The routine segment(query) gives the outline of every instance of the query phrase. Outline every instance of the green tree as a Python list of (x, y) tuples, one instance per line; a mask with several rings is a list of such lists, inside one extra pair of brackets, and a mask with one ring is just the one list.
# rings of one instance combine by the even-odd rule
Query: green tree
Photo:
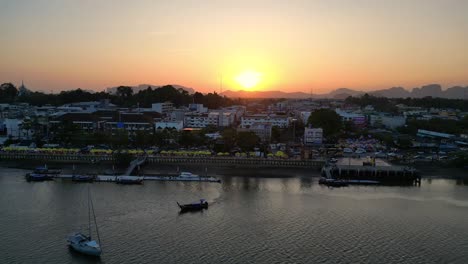
[(230, 151), (235, 145), (237, 141), (237, 131), (231, 128), (226, 128), (222, 133), (222, 139), (224, 143), (225, 149), (226, 151)]
[(280, 142), (281, 140), (281, 130), (278, 126), (274, 126), (272, 127), (271, 138), (273, 142)]
[(11, 83), (3, 83), (0, 87), (0, 102), (10, 103), (14, 101), (18, 94), (18, 91), (16, 87)]
[(121, 97), (127, 97), (127, 98), (133, 95), (133, 89), (131, 87), (127, 86), (118, 86), (117, 89), (116, 94)]
[(254, 132), (250, 131), (243, 131), (238, 133), (238, 141), (237, 145), (244, 151), (249, 151), (253, 150), (255, 146), (256, 146), (260, 143), (260, 139)]
[(322, 128), (325, 136), (331, 136), (341, 131), (342, 125), (341, 117), (334, 111), (329, 109), (320, 109), (311, 113), (309, 118), (307, 124), (317, 128)]

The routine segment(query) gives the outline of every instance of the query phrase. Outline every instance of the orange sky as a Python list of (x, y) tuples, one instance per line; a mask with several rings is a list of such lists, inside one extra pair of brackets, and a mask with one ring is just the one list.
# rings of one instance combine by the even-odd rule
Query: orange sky
[(30, 88), (48, 91), (78, 88), (101, 90), (109, 86), (148, 84), (181, 84), (203, 92), (218, 91), (222, 74), (224, 91), (243, 89), (234, 79), (245, 70), (261, 73), (261, 80), (254, 90), (300, 91), (322, 93), (341, 87), (367, 90), (400, 86), (411, 88), (430, 83), (439, 83), (445, 86), (468, 85), (468, 1), (458, 0), (401, 0), (389, 1), (383, 0), (271, 1), (191, 1), (187, 0), (161, 1), (72, 1), (21, 0), (0, 2), (0, 82), (13, 82), (17, 84), (23, 79)]

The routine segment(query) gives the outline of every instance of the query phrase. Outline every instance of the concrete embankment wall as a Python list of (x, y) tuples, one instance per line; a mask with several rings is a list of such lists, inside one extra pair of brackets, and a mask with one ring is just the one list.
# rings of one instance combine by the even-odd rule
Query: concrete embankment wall
[[(150, 164), (172, 165), (183, 164), (191, 165), (229, 167), (248, 167), (257, 168), (261, 167), (266, 168), (306, 168), (319, 169), (324, 165), (324, 161), (320, 160), (308, 160), (274, 159), (252, 158), (218, 157), (178, 157), (156, 156), (148, 156), (146, 161)], [(114, 158), (110, 155), (85, 155), (55, 154), (39, 154), (5, 153), (0, 153), (0, 161), (17, 160), (29, 160), (47, 162), (81, 163), (112, 163)]]

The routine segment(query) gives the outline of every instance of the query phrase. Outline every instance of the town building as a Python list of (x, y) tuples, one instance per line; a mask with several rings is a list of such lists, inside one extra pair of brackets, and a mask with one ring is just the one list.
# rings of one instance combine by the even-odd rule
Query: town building
[(374, 127), (380, 127), (382, 126), (388, 129), (392, 129), (393, 130), (406, 124), (406, 117), (404, 116), (394, 116), (381, 114), (379, 115), (370, 115), (370, 125)]
[(317, 145), (322, 144), (323, 140), (323, 129), (321, 128), (310, 128), (306, 127), (304, 131), (304, 144), (307, 145)]
[(186, 113), (184, 120), (184, 127), (189, 128), (203, 128), (209, 126), (214, 126), (218, 127), (219, 125), (219, 113), (215, 112), (205, 113), (189, 112), (191, 113)]
[(203, 104), (199, 104), (191, 103), (193, 104), (189, 104), (189, 111), (197, 112), (200, 113), (204, 113), (208, 112), (208, 108), (206, 106), (205, 108)]
[(173, 104), (170, 102), (165, 102), (161, 103), (153, 103), (152, 106), (152, 111), (162, 114), (166, 114), (172, 111), (173, 109)]
[(335, 111), (341, 118), (343, 122), (351, 122), (355, 125), (361, 127), (366, 126), (367, 123), (366, 116), (362, 114), (350, 112), (345, 112), (338, 108)]
[(183, 121), (160, 121), (155, 123), (155, 128), (156, 130), (169, 129), (173, 129), (179, 131), (183, 129)]
[(237, 129), (238, 132), (249, 131), (253, 132), (259, 137), (262, 142), (270, 142), (271, 140), (272, 129), (272, 125), (268, 123), (254, 123), (248, 127), (244, 127), (240, 128)]
[(241, 128), (247, 128), (252, 126), (256, 124), (269, 124), (272, 126), (276, 126), (280, 128), (286, 128), (289, 126), (291, 119), (290, 117), (283, 115), (272, 115), (260, 114), (256, 114), (254, 115), (247, 115), (242, 117), (241, 120)]

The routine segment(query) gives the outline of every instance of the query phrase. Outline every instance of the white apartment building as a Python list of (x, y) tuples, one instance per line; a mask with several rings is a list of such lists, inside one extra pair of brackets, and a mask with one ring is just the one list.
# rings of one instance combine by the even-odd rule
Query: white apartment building
[(152, 109), (153, 111), (158, 113), (165, 114), (171, 112), (173, 109), (173, 104), (170, 102), (164, 102), (162, 103), (153, 103), (152, 105)]
[(247, 115), (242, 117), (241, 120), (241, 127), (243, 128), (247, 128), (252, 126), (256, 124), (269, 124), (272, 126), (276, 126), (281, 128), (285, 128), (289, 126), (290, 121), (290, 117), (286, 116), (270, 115), (260, 114), (256, 114), (258, 115)]
[(321, 128), (307, 128), (306, 126), (304, 133), (304, 144), (307, 145), (322, 144), (323, 140), (323, 129)]
[(211, 112), (209, 113), (188, 113), (185, 115), (184, 122), (184, 127), (191, 128), (202, 128), (206, 127), (210, 125), (217, 126), (219, 126), (219, 113), (215, 112)]
[(217, 114), (219, 118), (218, 125), (220, 127), (228, 127), (232, 125), (235, 121), (235, 113), (230, 112), (223, 110), (212, 110), (208, 113), (214, 115), (216, 115)]

